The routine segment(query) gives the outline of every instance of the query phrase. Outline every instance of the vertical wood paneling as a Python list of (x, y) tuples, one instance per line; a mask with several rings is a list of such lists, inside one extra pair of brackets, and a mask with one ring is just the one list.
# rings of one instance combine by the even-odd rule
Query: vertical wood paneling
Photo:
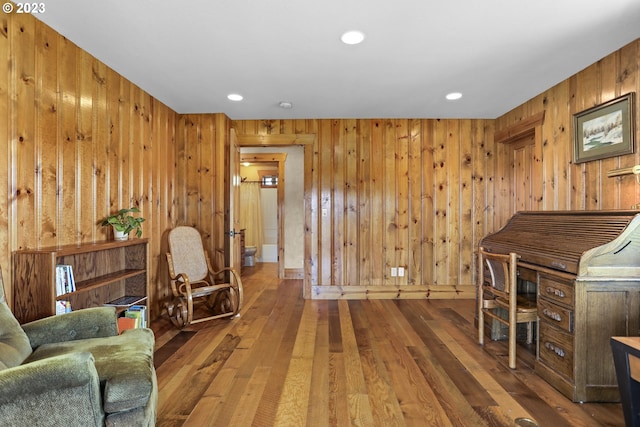
[(477, 243), (490, 228), (490, 223), (489, 218), (493, 218), (492, 209), (492, 205), (487, 201), (492, 200), (493, 191), (491, 187), (487, 185), (490, 170), (489, 159), (487, 155), (487, 139), (493, 140), (493, 135), (485, 135), (485, 129), (487, 126), (484, 121), (477, 121), (472, 126), (472, 142), (471, 146), (472, 156), (472, 181), (471, 216), (470, 220), (473, 231), (473, 237), (470, 243), (473, 247), (473, 252), (470, 264), (472, 278), (475, 271), (477, 271), (475, 251), (477, 248)]
[(225, 250), (227, 225), (224, 220), (229, 216), (225, 206), (225, 197), (228, 197), (228, 188), (229, 182), (225, 172), (225, 160), (229, 155), (229, 135), (230, 129), (229, 120), (224, 114), (187, 114), (178, 116), (176, 134), (176, 184), (177, 188), (175, 225), (186, 225), (195, 226), (202, 234), (204, 246), (208, 251), (215, 268), (222, 268), (225, 264)]
[[(328, 215), (332, 210), (333, 202), (333, 198), (331, 186), (331, 178), (333, 174), (333, 156), (332, 121), (328, 120), (324, 120), (320, 127), (318, 146), (319, 159), (318, 160), (318, 190), (321, 220), (316, 241), (318, 242), (318, 258), (317, 262), (319, 267), (318, 285), (324, 284), (329, 285), (333, 283), (332, 268), (332, 241), (333, 237), (332, 222), (333, 215)], [(327, 212), (326, 216), (321, 212)]]
[[(337, 119), (333, 120), (278, 121), (272, 120), (257, 124), (253, 121), (234, 121), (233, 125), (240, 135), (273, 133), (277, 130), (306, 132), (317, 129), (317, 137), (306, 179), (310, 179), (311, 194), (315, 194), (318, 208), (309, 208), (312, 264), (310, 281), (312, 288), (312, 297), (358, 298), (435, 297), (457, 297), (459, 289), (463, 297), (474, 297), (474, 252), (480, 238), (486, 234), (486, 215), (489, 185), (483, 174), (494, 171), (492, 149), (493, 121), (476, 120), (383, 119)], [(391, 267), (405, 267), (405, 277), (391, 277)], [(327, 216), (322, 216), (322, 209), (327, 209)]]
[(39, 237), (41, 245), (46, 246), (55, 244), (57, 231), (56, 216), (57, 187), (56, 176), (58, 134), (57, 97), (57, 50), (56, 35), (54, 31), (46, 27), (36, 34), (36, 53), (36, 108), (37, 112), (36, 123), (36, 139), (39, 143), (39, 164), (37, 168), (41, 177), (39, 188), (35, 191), (41, 195), (35, 216), (41, 218)]
[(76, 167), (75, 194), (75, 200), (78, 207), (83, 206), (75, 211), (78, 230), (78, 242), (85, 243), (93, 240), (93, 232), (95, 225), (96, 180), (93, 171), (94, 146), (93, 135), (93, 84), (93, 64), (94, 58), (84, 51), (80, 51), (76, 64), (77, 69), (78, 107), (76, 111), (75, 160)]
[(409, 172), (409, 132), (407, 120), (397, 120), (395, 125), (396, 133), (396, 195), (397, 235), (394, 254), (395, 262), (395, 267), (401, 267), (405, 269), (405, 276), (398, 276), (396, 283), (399, 286), (407, 285), (408, 277), (406, 270), (408, 266), (409, 232), (410, 181)]
[(414, 119), (408, 121), (408, 135), (409, 139), (408, 158), (408, 184), (409, 188), (408, 201), (409, 205), (408, 214), (408, 225), (409, 229), (408, 238), (408, 246), (406, 271), (407, 277), (406, 283), (410, 285), (414, 285), (423, 283), (422, 279), (423, 271), (423, 266), (421, 261), (423, 253), (423, 229), (424, 223), (422, 215), (422, 209), (424, 198), (424, 192), (423, 183), (421, 178), (424, 174), (422, 173), (423, 169), (429, 169), (429, 165), (424, 163), (423, 155), (421, 120)]
[[(95, 60), (92, 65), (93, 83), (93, 129), (93, 148), (94, 156), (92, 160), (92, 171), (95, 184), (96, 194), (95, 192), (92, 220), (96, 217), (98, 212), (106, 212), (110, 211), (109, 197), (110, 193), (109, 180), (106, 178), (109, 167), (109, 148), (111, 142), (109, 136), (109, 124), (110, 118), (107, 75), (107, 68), (105, 64)], [(92, 226), (91, 228), (92, 234), (91, 241), (102, 240), (106, 238), (105, 230)]]
[(379, 285), (384, 284), (387, 270), (385, 267), (385, 253), (382, 240), (384, 235), (384, 191), (384, 120), (374, 120), (371, 127), (371, 160), (372, 180), (370, 184), (370, 191), (369, 195), (371, 210), (371, 231), (369, 257), (371, 261), (372, 268), (371, 275), (371, 285)]
[(330, 192), (333, 201), (332, 206), (332, 222), (333, 234), (327, 237), (332, 237), (332, 279), (334, 284), (345, 284), (345, 271), (344, 256), (345, 234), (345, 190), (344, 186), (345, 178), (345, 136), (343, 120), (334, 120), (332, 132), (333, 147), (333, 161), (332, 159), (333, 172), (331, 176)]
[(357, 141), (356, 146), (358, 150), (358, 179), (356, 188), (351, 190), (356, 194), (357, 199), (358, 225), (359, 229), (356, 237), (357, 241), (357, 259), (354, 266), (358, 271), (359, 276), (357, 285), (366, 286), (373, 284), (372, 279), (372, 260), (366, 248), (370, 248), (373, 244), (371, 222), (372, 215), (371, 204), (372, 193), (371, 186), (372, 181), (376, 175), (376, 171), (371, 169), (371, 137), (370, 133), (371, 121), (363, 120), (357, 122), (358, 128), (356, 132)]
[(58, 236), (72, 236), (72, 241), (76, 241), (76, 211), (77, 211), (75, 194), (76, 182), (76, 158), (75, 154), (76, 116), (76, 107), (78, 100), (76, 84), (76, 55), (78, 51), (74, 45), (66, 39), (59, 39), (58, 78), (59, 96), (58, 101), (59, 121), (58, 168), (57, 175), (58, 197)]
[(120, 84), (120, 92), (119, 123), (120, 127), (119, 150), (119, 169), (118, 174), (119, 178), (118, 197), (118, 202), (114, 210), (121, 208), (131, 207), (132, 180), (131, 177), (131, 150), (132, 146), (131, 139), (135, 133), (133, 129), (136, 124), (131, 115), (132, 107), (132, 83), (121, 79)]
[[(0, 185), (10, 195), (0, 205), (0, 262), (6, 286), (7, 299), (12, 302), (11, 253), (20, 248), (36, 248), (101, 240), (111, 238), (110, 231), (99, 226), (100, 220), (110, 212), (137, 203), (147, 221), (143, 226), (144, 237), (150, 238), (152, 267), (160, 254), (161, 236), (170, 224), (170, 217), (153, 213), (153, 183), (157, 182), (166, 198), (161, 201), (169, 206), (161, 212), (170, 212), (173, 196), (175, 163), (174, 159), (175, 147), (173, 139), (176, 114), (99, 61), (30, 15), (3, 15), (0, 37), (0, 54), (8, 58), (7, 65), (0, 70), (0, 134), (6, 135), (7, 144), (0, 144)], [(152, 316), (159, 315), (158, 287), (152, 270), (150, 299)], [(156, 149), (165, 154), (160, 165), (153, 153)], [(153, 120), (153, 113), (162, 115), (163, 121)]]
[[(8, 196), (0, 198), (0, 266), (10, 266), (12, 245), (11, 239), (15, 233), (11, 233), (15, 220), (12, 197), (13, 183), (10, 177), (11, 171), (14, 166), (12, 125), (13, 111), (14, 105), (10, 97), (13, 92), (12, 68), (6, 65), (0, 67), (0, 138), (6, 143), (0, 143), (0, 186)], [(12, 58), (12, 49), (10, 43), (10, 15), (3, 13), (0, 17), (0, 58)], [(9, 301), (12, 302), (12, 289), (7, 289), (11, 281), (11, 271), (7, 272), (5, 267), (3, 274), (5, 286), (5, 292)]]
[[(640, 61), (640, 40), (636, 40), (564, 81), (559, 83), (521, 106), (496, 119), (496, 130), (503, 130), (528, 117), (524, 113), (531, 115), (544, 111), (545, 118), (538, 141), (541, 158), (535, 160), (541, 162), (542, 176), (532, 183), (534, 195), (540, 189), (541, 204), (535, 204), (537, 197), (533, 198), (533, 210), (594, 210), (629, 209), (640, 202), (640, 184), (631, 176), (608, 178), (607, 171), (615, 168), (632, 166), (640, 162), (639, 149), (633, 154), (578, 164), (573, 164), (573, 115), (582, 111), (630, 92), (640, 93), (639, 73)], [(636, 125), (636, 148), (638, 143), (638, 107), (636, 98), (634, 121)]]
[(458, 200), (459, 214), (457, 221), (459, 231), (458, 235), (459, 241), (459, 247), (456, 266), (457, 270), (457, 280), (448, 283), (473, 283), (474, 273), (473, 264), (476, 240), (473, 234), (473, 206), (471, 203), (473, 199), (473, 166), (472, 146), (475, 142), (474, 137), (474, 133), (475, 123), (466, 120), (459, 123), (459, 133), (458, 140), (460, 145), (459, 154), (460, 181), (458, 186), (460, 195)]
[[(106, 69), (106, 84), (107, 86), (106, 97), (108, 120), (107, 124), (108, 128), (108, 134), (105, 141), (105, 151), (107, 156), (103, 174), (105, 182), (106, 209), (110, 211), (114, 210), (120, 205), (119, 200), (119, 188), (117, 184), (119, 181), (120, 129), (119, 113), (120, 99), (120, 77), (114, 70)], [(108, 234), (108, 230), (104, 227), (100, 232), (99, 236), (105, 239)]]
[(355, 120), (351, 119), (344, 122), (345, 134), (345, 178), (343, 186), (344, 190), (344, 226), (345, 230), (344, 251), (344, 256), (343, 263), (345, 267), (345, 278), (344, 283), (350, 285), (360, 285), (359, 264), (359, 253), (358, 236), (360, 233), (360, 217), (358, 209), (359, 182), (358, 177), (360, 166), (359, 161), (357, 141), (358, 137), (358, 128)]
[(454, 284), (458, 283), (460, 263), (460, 248), (459, 246), (461, 234), (460, 225), (460, 200), (462, 192), (460, 169), (460, 161), (461, 157), (460, 146), (460, 126), (463, 121), (453, 120), (446, 120), (446, 157), (447, 171), (446, 178), (447, 196), (446, 205), (443, 203), (447, 235), (444, 244), (443, 252), (445, 256), (447, 267), (447, 273), (443, 284)]
[(232, 229), (234, 225), (229, 222), (229, 206), (231, 183), (230, 169), (225, 166), (229, 163), (231, 146), (230, 137), (230, 120), (223, 114), (215, 114), (215, 138), (216, 142), (214, 180), (216, 187), (214, 187), (214, 219), (213, 230), (216, 231), (213, 237), (215, 248), (215, 255), (212, 260), (216, 269), (228, 265), (228, 255), (225, 255), (228, 247), (228, 237), (225, 233)]
[(18, 245), (24, 247), (30, 242), (37, 241), (37, 234), (41, 229), (35, 218), (36, 200), (35, 187), (39, 186), (40, 175), (34, 174), (38, 160), (35, 156), (35, 149), (41, 145), (35, 141), (35, 56), (34, 47), (35, 21), (24, 15), (14, 15), (15, 21), (10, 31), (12, 37), (11, 60), (13, 67), (11, 79), (13, 84), (11, 112), (11, 122), (13, 129), (11, 139), (15, 154), (18, 161), (14, 163), (15, 170), (14, 175), (15, 181), (13, 191), (9, 193), (15, 202), (14, 209), (19, 219), (14, 225), (16, 228)]
[(214, 237), (217, 233), (215, 229), (215, 182), (217, 169), (215, 164), (216, 158), (216, 146), (209, 141), (215, 141), (215, 125), (213, 116), (207, 116), (203, 115), (198, 117), (200, 121), (199, 136), (198, 145), (199, 149), (197, 171), (199, 181), (197, 194), (198, 198), (198, 219), (199, 229), (203, 236), (205, 244), (211, 248), (215, 248)]
[[(408, 285), (423, 289), (428, 297), (439, 289), (473, 285), (473, 252), (480, 238), (505, 223), (514, 206), (508, 148), (493, 143), (493, 131), (506, 128), (544, 110), (546, 114), (533, 156), (542, 173), (530, 183), (533, 209), (624, 209), (640, 202), (640, 187), (632, 177), (606, 178), (607, 169), (638, 164), (640, 153), (577, 165), (572, 165), (572, 114), (631, 91), (640, 93), (638, 73), (640, 41), (634, 42), (495, 120), (376, 119), (296, 120), (254, 120), (233, 122), (239, 134), (313, 133), (317, 135), (307, 179), (312, 199), (304, 221), (312, 240), (311, 283), (315, 288), (332, 287), (338, 296), (346, 296), (352, 287), (363, 288), (359, 296), (370, 297), (381, 288), (392, 288), (391, 298)], [(10, 284), (9, 262), (13, 249), (103, 239), (109, 234), (96, 223), (109, 211), (138, 204), (148, 220), (143, 231), (151, 240), (152, 258), (160, 256), (164, 231), (180, 222), (202, 226), (215, 263), (224, 259), (225, 194), (228, 184), (224, 166), (228, 156), (230, 120), (222, 114), (178, 115), (76, 46), (28, 15), (3, 15), (0, 51), (11, 61), (0, 73), (0, 131), (10, 143), (0, 149), (6, 174), (0, 173), (0, 183), (11, 196), (1, 210), (0, 230), (0, 263)], [(407, 277), (390, 278), (391, 266), (405, 266)], [(156, 296), (167, 291), (160, 283), (152, 291), (152, 302), (158, 310)]]
[[(615, 97), (632, 92), (636, 92), (636, 115), (635, 130), (636, 154), (624, 156), (619, 159), (619, 167), (629, 167), (637, 164), (640, 160), (640, 127), (640, 42), (636, 42), (628, 45), (623, 49), (615, 53), (617, 68), (615, 75), (616, 89)], [(620, 197), (619, 206), (626, 208), (633, 206), (640, 202), (640, 185), (634, 185), (630, 182), (634, 180), (627, 177), (626, 179), (618, 178), (613, 180), (613, 184), (617, 186)]]
[(394, 120), (383, 120), (383, 160), (381, 172), (382, 176), (383, 186), (382, 201), (383, 199), (382, 214), (382, 228), (380, 231), (383, 254), (382, 272), (383, 284), (396, 285), (397, 277), (391, 277), (390, 269), (396, 265), (396, 241), (398, 234), (398, 226), (396, 204), (397, 200), (396, 173), (396, 152), (397, 138)]
[(435, 228), (434, 239), (434, 284), (444, 284), (448, 275), (447, 262), (447, 246), (448, 224), (447, 220), (448, 194), (447, 169), (449, 165), (446, 160), (447, 138), (446, 122), (438, 119), (434, 125), (434, 158), (435, 166), (434, 170), (435, 180), (434, 203), (434, 212), (435, 216), (434, 221)]
[(421, 264), (422, 276), (416, 276), (417, 284), (436, 283), (435, 266), (434, 260), (435, 254), (435, 221), (436, 215), (435, 206), (435, 185), (436, 179), (435, 172), (439, 166), (437, 165), (435, 155), (435, 126), (438, 121), (432, 120), (424, 120), (422, 126), (422, 138), (421, 142), (423, 159), (423, 165), (421, 177), (419, 178), (422, 182), (422, 204), (421, 208), (422, 220), (422, 239), (421, 246), (422, 256), (419, 261)]

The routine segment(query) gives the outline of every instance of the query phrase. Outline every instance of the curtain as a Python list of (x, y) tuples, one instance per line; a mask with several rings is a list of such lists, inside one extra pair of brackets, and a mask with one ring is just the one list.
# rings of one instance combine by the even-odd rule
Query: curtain
[(240, 190), (240, 218), (241, 228), (245, 228), (245, 246), (257, 246), (256, 257), (261, 257), (261, 252), (263, 241), (264, 232), (263, 227), (261, 197), (261, 188), (259, 182), (242, 182)]

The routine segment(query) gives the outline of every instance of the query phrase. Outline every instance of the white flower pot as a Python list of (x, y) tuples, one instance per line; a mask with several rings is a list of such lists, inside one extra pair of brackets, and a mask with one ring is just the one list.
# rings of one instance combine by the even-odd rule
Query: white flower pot
[(114, 228), (113, 227), (114, 239), (115, 240), (120, 240), (118, 241), (128, 240), (129, 235), (128, 234), (121, 231), (119, 231)]

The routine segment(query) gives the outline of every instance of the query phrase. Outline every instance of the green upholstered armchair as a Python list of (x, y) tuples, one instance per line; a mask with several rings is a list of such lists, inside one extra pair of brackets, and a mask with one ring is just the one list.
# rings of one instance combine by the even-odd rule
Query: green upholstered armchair
[(0, 270), (0, 419), (5, 426), (155, 426), (157, 391), (156, 375), (153, 364), (154, 336), (150, 329), (131, 329), (118, 336), (115, 311), (113, 307), (90, 308), (34, 321), (20, 326), (7, 305)]

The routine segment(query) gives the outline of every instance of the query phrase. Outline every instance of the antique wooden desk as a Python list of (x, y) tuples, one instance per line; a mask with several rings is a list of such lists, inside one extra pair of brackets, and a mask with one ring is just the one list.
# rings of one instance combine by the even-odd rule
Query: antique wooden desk
[(516, 252), (521, 256), (518, 271), (520, 278), (535, 283), (537, 288), (538, 322), (536, 373), (573, 401), (585, 402), (589, 401), (612, 402), (620, 400), (614, 365), (609, 342), (612, 336), (640, 336), (640, 214), (636, 211), (537, 211), (516, 213), (502, 229), (483, 238), (479, 244), (492, 252)]

